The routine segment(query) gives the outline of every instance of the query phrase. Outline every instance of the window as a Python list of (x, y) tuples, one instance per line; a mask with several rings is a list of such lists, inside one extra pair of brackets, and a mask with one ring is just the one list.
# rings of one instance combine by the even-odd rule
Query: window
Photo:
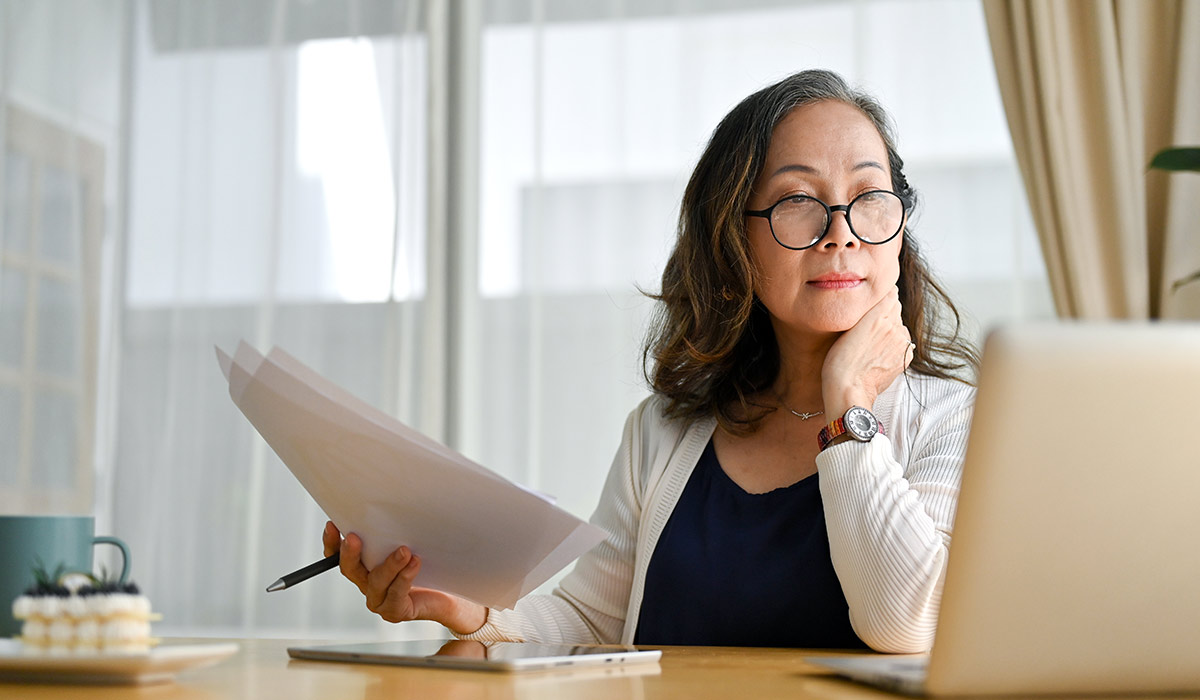
[(103, 227), (104, 152), (101, 146), (35, 112), (9, 103), (6, 110), (3, 173), (3, 226), (0, 237), (0, 417), (0, 510), (6, 513), (51, 512), (86, 513), (91, 511), (93, 406), (95, 380), (97, 251)]

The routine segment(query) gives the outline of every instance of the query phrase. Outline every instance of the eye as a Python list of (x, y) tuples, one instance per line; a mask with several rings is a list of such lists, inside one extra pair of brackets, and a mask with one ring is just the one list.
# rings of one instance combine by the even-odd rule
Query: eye
[(806, 192), (801, 191), (787, 194), (781, 197), (777, 201), (777, 203), (788, 201), (796, 202), (804, 198), (810, 199), (814, 199), (814, 197)]

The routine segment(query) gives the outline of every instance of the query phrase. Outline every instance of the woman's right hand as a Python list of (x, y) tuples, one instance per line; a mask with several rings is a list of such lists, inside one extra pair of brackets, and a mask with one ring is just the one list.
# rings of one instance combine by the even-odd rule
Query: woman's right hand
[(361, 561), (362, 541), (355, 533), (349, 533), (343, 538), (337, 527), (331, 522), (327, 522), (323, 535), (325, 557), (340, 550), (340, 570), (345, 577), (354, 583), (365, 596), (368, 609), (390, 622), (401, 622), (411, 620), (434, 620), (459, 634), (472, 634), (487, 621), (487, 608), (454, 595), (426, 588), (414, 587), (413, 582), (420, 569), (421, 559), (406, 546), (402, 546), (369, 571)]
[(876, 398), (907, 368), (913, 357), (910, 331), (904, 325), (898, 288), (892, 286), (882, 298), (873, 305), (853, 327), (841, 334), (828, 351), (822, 370), (822, 388), (825, 415), (836, 419), (854, 404), (872, 410)]

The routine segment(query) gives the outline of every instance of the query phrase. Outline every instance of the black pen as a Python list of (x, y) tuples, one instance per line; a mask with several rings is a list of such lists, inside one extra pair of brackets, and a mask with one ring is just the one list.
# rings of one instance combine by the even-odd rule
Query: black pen
[(284, 575), (266, 588), (267, 593), (285, 589), (304, 581), (339, 565), (340, 557), (340, 551), (291, 573)]

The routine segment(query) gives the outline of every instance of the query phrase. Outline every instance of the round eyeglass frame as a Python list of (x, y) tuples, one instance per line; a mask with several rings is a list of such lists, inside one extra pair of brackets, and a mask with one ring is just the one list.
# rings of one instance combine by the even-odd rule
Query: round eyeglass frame
[[(754, 211), (749, 210), (745, 211), (745, 215), (766, 218), (773, 237), (780, 246), (792, 250), (805, 250), (816, 245), (827, 235), (832, 224), (834, 212), (843, 212), (849, 229), (856, 239), (870, 245), (881, 245), (892, 240), (903, 231), (906, 218), (903, 214), (907, 212), (907, 207), (903, 206), (903, 201), (895, 192), (880, 189), (868, 191), (858, 195), (845, 205), (829, 205), (817, 198), (807, 195), (793, 195), (782, 199), (765, 209)], [(771, 218), (774, 209), (785, 202), (794, 201), (803, 199), (814, 201), (822, 206), (826, 212), (826, 221), (822, 233), (807, 245), (798, 247), (785, 244), (779, 239), (774, 230)], [(867, 240), (858, 234), (854, 229), (850, 215), (850, 211), (854, 204), (865, 196), (882, 193), (892, 196), (902, 203), (902, 215), (900, 223), (896, 231), (885, 239), (878, 241)]]

